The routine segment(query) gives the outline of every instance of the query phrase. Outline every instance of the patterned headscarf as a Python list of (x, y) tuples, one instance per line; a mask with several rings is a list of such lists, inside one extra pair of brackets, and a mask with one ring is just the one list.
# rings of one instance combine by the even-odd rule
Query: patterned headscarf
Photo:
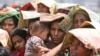
[(7, 18), (15, 16), (14, 17), (17, 19), (19, 19), (19, 12), (16, 10), (10, 7), (8, 7), (4, 8), (4, 9), (0, 11), (0, 23)]
[(96, 30), (98, 29), (86, 28), (77, 28), (79, 29), (74, 29), (67, 32), (69, 33), (65, 36), (62, 47), (63, 51), (67, 46), (68, 48), (69, 44), (71, 44), (73, 40), (74, 36), (73, 38), (74, 35), (78, 40), (82, 42), (86, 48), (95, 50), (99, 50), (100, 48), (100, 43), (99, 45), (100, 39), (100, 31)]

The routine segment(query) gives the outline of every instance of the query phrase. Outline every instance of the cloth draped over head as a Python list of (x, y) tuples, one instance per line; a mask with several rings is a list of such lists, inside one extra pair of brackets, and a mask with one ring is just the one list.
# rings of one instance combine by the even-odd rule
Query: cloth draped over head
[(35, 11), (20, 11), (21, 15), (20, 14), (20, 19), (18, 23), (18, 27), (21, 28), (27, 28), (28, 26), (28, 21), (31, 19), (35, 19), (39, 17), (40, 17), (41, 14)]
[(50, 12), (50, 14), (54, 14), (56, 10), (56, 1), (54, 0), (35, 0), (35, 4), (36, 2), (37, 4), (41, 3), (48, 7)]
[(37, 5), (35, 3), (31, 2), (30, 2), (26, 4), (20, 8), (20, 10), (24, 10), (27, 11), (32, 10), (36, 10), (37, 9)]
[(9, 36), (8, 32), (2, 29), (0, 29), (0, 41), (3, 46), (3, 47), (7, 47), (8, 45)]
[(90, 10), (85, 8), (85, 7), (77, 5), (75, 6), (73, 6), (68, 14), (68, 17), (66, 19), (62, 20), (61, 24), (60, 22), (60, 27), (61, 27), (63, 31), (68, 32), (68, 30), (74, 28), (72, 27), (73, 25), (73, 18), (75, 14), (80, 13), (81, 13), (88, 17), (90, 21), (95, 22), (100, 22), (99, 16), (94, 12)]
[(66, 48), (66, 46), (67, 48), (69, 44), (71, 44), (74, 37), (73, 36), (75, 36), (75, 38), (76, 38), (83, 43), (86, 48), (96, 50), (100, 50), (100, 43), (99, 45), (100, 41), (100, 31), (96, 30), (97, 29), (87, 28), (77, 28), (79, 29), (75, 29), (68, 31), (68, 33), (64, 38), (62, 48), (62, 50)]
[(3, 9), (0, 11), (0, 23), (4, 21), (2, 20), (6, 20), (5, 19), (13, 16), (17, 19), (19, 19), (19, 12), (16, 10), (10, 7), (7, 7)]
[(60, 9), (68, 10), (72, 7), (77, 5), (77, 4), (65, 3), (57, 3), (57, 9), (56, 7), (57, 10)]
[(40, 18), (40, 22), (52, 22), (56, 20), (60, 20), (61, 18), (61, 21), (63, 17), (63, 19), (67, 17), (67, 15), (62, 13), (58, 13), (56, 14), (51, 14), (53, 15), (50, 14), (41, 16)]

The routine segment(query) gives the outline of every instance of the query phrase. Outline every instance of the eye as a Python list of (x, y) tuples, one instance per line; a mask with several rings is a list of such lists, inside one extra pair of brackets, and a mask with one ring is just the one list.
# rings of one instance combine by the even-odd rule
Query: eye
[(20, 43), (23, 41), (21, 40), (16, 41)]
[(82, 47), (83, 47), (85, 46), (81, 43), (77, 44)]
[(63, 30), (61, 29), (59, 29), (59, 32), (63, 32)]

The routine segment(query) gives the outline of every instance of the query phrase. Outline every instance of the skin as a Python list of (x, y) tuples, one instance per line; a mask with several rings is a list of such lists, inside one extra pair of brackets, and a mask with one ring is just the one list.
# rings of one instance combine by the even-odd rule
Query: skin
[(46, 29), (41, 31), (40, 29), (39, 35), (41, 38), (42, 39), (45, 41), (45, 39), (46, 41), (48, 36), (49, 30), (50, 29)]
[(54, 22), (51, 24), (50, 35), (52, 40), (54, 44), (58, 44), (61, 43), (65, 34), (61, 29), (59, 25), (59, 22)]
[(79, 28), (81, 24), (85, 21), (89, 21), (89, 17), (88, 19), (85, 15), (81, 14), (76, 14), (74, 17), (74, 23), (73, 21), (74, 25), (74, 28)]
[(91, 50), (84, 47), (84, 44), (79, 41), (78, 39), (74, 38), (74, 39), (70, 47), (70, 56), (90, 56), (91, 52)]
[(7, 30), (10, 35), (11, 32), (15, 27), (14, 23), (12, 18), (9, 18), (5, 20), (2, 25), (2, 29), (6, 30), (6, 32)]
[(12, 39), (13, 45), (14, 43), (14, 48), (18, 51), (19, 51), (23, 48), (25, 47), (25, 40), (21, 37), (16, 35), (16, 37), (15, 35)]
[(38, 6), (38, 12), (43, 13), (50, 13), (49, 10), (49, 8), (41, 3), (39, 3)]

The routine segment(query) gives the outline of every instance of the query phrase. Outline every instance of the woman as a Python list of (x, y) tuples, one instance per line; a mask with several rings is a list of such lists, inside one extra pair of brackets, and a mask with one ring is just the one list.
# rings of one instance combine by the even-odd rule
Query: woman
[[(85, 9), (82, 7), (78, 5), (73, 7), (72, 7), (69, 13), (68, 12), (68, 17), (65, 19), (61, 21), (60, 25), (62, 29), (63, 30), (67, 32), (69, 29), (75, 28), (79, 28), (82, 23), (86, 21), (97, 22), (99, 22), (100, 21), (98, 17), (96, 16), (95, 15), (95, 13), (90, 12), (90, 10)], [(94, 14), (94, 15), (93, 15), (93, 14)]]
[[(64, 30), (63, 32), (59, 25), (59, 22), (64, 19), (67, 15), (62, 13), (56, 13), (58, 14), (51, 15), (47, 16), (49, 15), (41, 17), (40, 16), (40, 21), (43, 22), (49, 22), (50, 24), (50, 36), (49, 41), (50, 42), (46, 43), (48, 48), (51, 49), (55, 47), (60, 44), (63, 40), (63, 38), (65, 34)], [(65, 54), (62, 52), (60, 52), (56, 55), (59, 56), (63, 56)], [(51, 39), (51, 40), (50, 41), (50, 39)]]
[(11, 34), (12, 30), (16, 28), (18, 23), (19, 14), (20, 13), (16, 11), (16, 10), (9, 7), (8, 7), (4, 8), (4, 9), (0, 11), (1, 14), (0, 19), (1, 28), (7, 31), (8, 31), (9, 34)]
[(56, 2), (53, 0), (40, 0), (36, 2), (37, 4), (37, 11), (40, 13), (47, 13), (54, 14), (56, 9)]
[[(68, 33), (65, 37), (62, 47), (62, 49), (66, 47), (68, 47), (69, 44), (70, 46), (69, 48), (70, 52), (70, 56), (90, 56), (97, 55), (97, 51), (100, 47), (99, 43), (100, 39), (100, 34), (98, 30), (89, 28), (80, 28), (78, 29), (74, 29), (69, 31)], [(80, 32), (81, 32), (81, 33), (80, 34)], [(88, 38), (87, 39), (87, 37), (88, 37)]]

